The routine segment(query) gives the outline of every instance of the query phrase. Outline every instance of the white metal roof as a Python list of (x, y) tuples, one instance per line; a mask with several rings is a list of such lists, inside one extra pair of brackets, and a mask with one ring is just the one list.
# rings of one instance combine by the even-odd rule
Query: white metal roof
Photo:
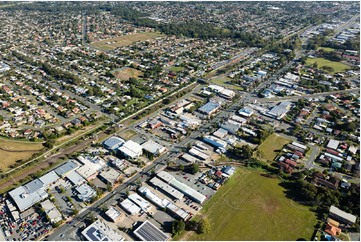
[(125, 200), (120, 203), (121, 207), (125, 209), (128, 212), (133, 215), (137, 214), (141, 211), (140, 207), (137, 206), (137, 205), (127, 198)]
[(356, 216), (349, 213), (347, 213), (340, 209), (332, 205), (330, 208), (330, 213), (332, 213), (340, 217), (353, 223), (357, 222), (356, 221)]

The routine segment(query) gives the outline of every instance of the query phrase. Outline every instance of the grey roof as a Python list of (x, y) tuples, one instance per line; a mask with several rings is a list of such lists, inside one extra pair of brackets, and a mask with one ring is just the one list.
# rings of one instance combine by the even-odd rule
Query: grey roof
[(59, 176), (62, 176), (71, 171), (77, 168), (79, 166), (76, 163), (71, 160), (68, 161), (54, 170)]
[(44, 187), (44, 183), (42, 182), (38, 179), (35, 179), (30, 182), (24, 185), (24, 187), (29, 194), (35, 192)]
[(71, 171), (71, 172), (66, 175), (66, 176), (74, 185), (78, 185), (83, 183), (87, 181), (80, 175), (75, 171)]
[(47, 173), (39, 178), (40, 181), (44, 183), (44, 186), (46, 186), (50, 184), (51, 184), (59, 179), (59, 176), (54, 172), (56, 171), (51, 171)]
[(32, 206), (36, 203), (48, 197), (48, 195), (45, 190), (44, 188), (41, 188), (37, 190), (38, 191), (32, 193), (28, 193), (27, 189), (23, 186), (21, 186), (9, 192), (9, 194), (12, 198), (16, 204), (20, 211), (24, 211)]
[(213, 102), (209, 102), (199, 108), (199, 112), (200, 110), (201, 112), (209, 114), (210, 113), (214, 110), (220, 107), (220, 104), (218, 103)]
[(109, 227), (109, 226), (102, 221), (102, 220), (99, 219), (97, 220), (82, 231), (82, 235), (89, 241), (123, 241), (124, 239), (122, 235)]
[(125, 141), (122, 139), (118, 137), (112, 136), (114, 137), (111, 137), (103, 142), (103, 144), (105, 148), (114, 150), (122, 145)]
[(350, 222), (355, 223), (356, 221), (356, 216), (349, 213), (347, 213), (340, 209), (334, 206), (331, 206), (329, 211), (334, 214)]
[(226, 166), (224, 170), (222, 171), (225, 173), (229, 175), (230, 176), (232, 176), (235, 171), (235, 168), (232, 166)]
[(144, 223), (137, 228), (134, 232), (134, 233), (137, 237), (143, 241), (167, 241), (169, 238), (169, 236), (167, 235), (159, 229), (154, 225), (148, 221), (145, 221)]

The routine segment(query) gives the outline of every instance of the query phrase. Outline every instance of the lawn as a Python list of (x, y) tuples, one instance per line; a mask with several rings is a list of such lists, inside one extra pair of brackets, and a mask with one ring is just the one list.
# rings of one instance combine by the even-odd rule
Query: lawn
[(130, 78), (137, 78), (141, 76), (143, 76), (143, 72), (140, 71), (136, 69), (132, 68), (125, 67), (125, 68), (118, 69), (113, 72), (116, 78), (126, 81), (127, 80)]
[(226, 184), (218, 190), (216, 194), (207, 202), (201, 211), (201, 216), (207, 216), (211, 224), (211, 229), (209, 233), (205, 234), (199, 234), (193, 233), (187, 240), (202, 241), (230, 240), (249, 241), (277, 240), (282, 241), (287, 240), (294, 241), (300, 238), (310, 240), (317, 222), (316, 214), (310, 211), (309, 208), (295, 203), (284, 195), (285, 189), (279, 186), (279, 180), (274, 178), (269, 178), (262, 176), (257, 172), (243, 168), (239, 168)]
[(308, 58), (306, 61), (306, 65), (310, 65), (312, 66), (316, 61), (318, 65), (318, 68), (322, 68), (322, 66), (326, 66), (331, 67), (335, 70), (333, 72), (329, 72), (331, 73), (344, 72), (351, 68), (349, 66), (339, 62), (332, 61), (322, 58)]
[(142, 33), (138, 33), (130, 34), (114, 38), (107, 39), (100, 41), (94, 42), (90, 44), (92, 47), (100, 49), (106, 51), (112, 50), (116, 48), (124, 46), (128, 46), (138, 41), (144, 41), (150, 39), (152, 39), (157, 37), (164, 36), (165, 35), (155, 32), (140, 32)]
[(17, 160), (26, 160), (32, 157), (32, 155), (41, 151), (43, 147), (42, 143), (21, 142), (10, 141), (4, 140), (0, 140), (0, 167), (3, 171), (7, 170), (10, 165), (15, 164)]
[(230, 83), (230, 79), (226, 77), (216, 77), (212, 79), (211, 82), (217, 85), (219, 85), (229, 89), (242, 91), (243, 90), (240, 86), (234, 85)]
[(317, 50), (323, 49), (325, 51), (330, 52), (335, 51), (335, 49), (327, 47), (318, 47)]
[(129, 129), (125, 131), (120, 133), (119, 136), (126, 140), (128, 140), (135, 136), (137, 133), (134, 131), (130, 129)]
[(258, 148), (259, 151), (260, 149), (262, 156), (257, 158), (261, 158), (259, 159), (266, 161), (268, 160), (273, 161), (279, 152), (279, 150), (283, 148), (284, 145), (290, 142), (290, 140), (275, 134), (273, 134), (267, 138)]
[(184, 70), (184, 67), (178, 66), (180, 67), (175, 66), (171, 66), (173, 67), (169, 68), (169, 71), (177, 72), (176, 73)]

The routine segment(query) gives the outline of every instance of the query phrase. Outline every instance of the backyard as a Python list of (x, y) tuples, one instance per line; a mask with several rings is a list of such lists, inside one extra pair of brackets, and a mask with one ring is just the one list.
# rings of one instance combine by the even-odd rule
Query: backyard
[(97, 48), (106, 51), (112, 50), (119, 47), (126, 46), (133, 44), (135, 42), (140, 41), (144, 41), (150, 39), (152, 39), (158, 37), (163, 36), (162, 34), (155, 32), (140, 32), (142, 33), (138, 33), (130, 34), (114, 38), (108, 39), (91, 43), (90, 45), (95, 48)]
[[(273, 134), (267, 138), (258, 148), (258, 151), (259, 149), (261, 155), (256, 158), (258, 158), (265, 161), (273, 161), (279, 152), (279, 150), (283, 148), (284, 145), (290, 142), (290, 140), (275, 134)], [(257, 152), (254, 153), (257, 154)]]
[(199, 241), (210, 240), (247, 240), (251, 241), (276, 240), (282, 241), (287, 240), (294, 241), (301, 238), (310, 240), (317, 222), (316, 214), (310, 211), (308, 207), (297, 204), (285, 196), (285, 189), (279, 185), (280, 180), (273, 178), (268, 178), (255, 171), (244, 168), (239, 168), (226, 184), (218, 190), (216, 194), (205, 205), (201, 211), (201, 216), (207, 217), (211, 224), (211, 231), (205, 234), (185, 233), (187, 240), (195, 240)]

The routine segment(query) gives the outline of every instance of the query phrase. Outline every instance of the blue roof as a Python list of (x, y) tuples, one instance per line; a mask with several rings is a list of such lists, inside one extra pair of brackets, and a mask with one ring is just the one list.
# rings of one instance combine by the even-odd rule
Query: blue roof
[(117, 148), (121, 146), (124, 142), (124, 140), (118, 137), (112, 136), (114, 137), (111, 137), (103, 142), (104, 147), (107, 149), (115, 150)]
[(218, 108), (219, 108), (220, 104), (213, 102), (209, 102), (207, 103), (201, 107), (200, 106), (199, 111), (209, 114), (210, 113), (214, 110)]

